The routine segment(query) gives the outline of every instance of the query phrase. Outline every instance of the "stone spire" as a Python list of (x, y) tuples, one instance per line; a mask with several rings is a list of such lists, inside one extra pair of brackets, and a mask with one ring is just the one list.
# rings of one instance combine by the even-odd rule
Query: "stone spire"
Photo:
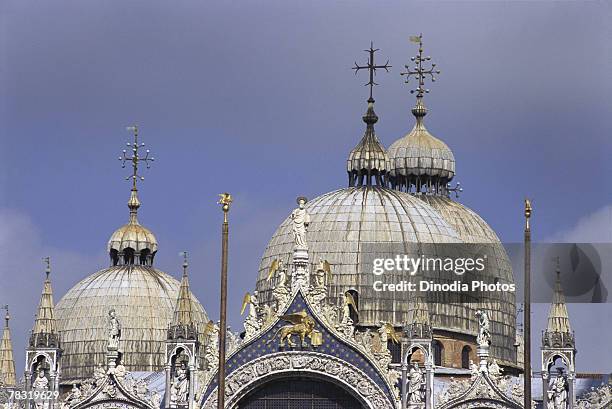
[(377, 69), (383, 69), (387, 71), (391, 67), (388, 62), (384, 65), (376, 65), (374, 61), (374, 54), (379, 49), (373, 49), (372, 43), (370, 49), (365, 50), (369, 55), (368, 61), (365, 66), (360, 66), (356, 62), (354, 67), (355, 73), (362, 69), (367, 69), (369, 73), (369, 81), (365, 85), (370, 87), (370, 91), (367, 110), (362, 119), (366, 124), (366, 131), (360, 142), (356, 145), (350, 153), (347, 162), (347, 170), (349, 178), (349, 186), (361, 186), (364, 184), (368, 186), (372, 185), (372, 179), (374, 179), (374, 184), (385, 187), (387, 183), (386, 178), (389, 168), (389, 159), (385, 150), (375, 134), (374, 125), (378, 120), (378, 116), (374, 112), (373, 86), (377, 85), (374, 81), (374, 76)]
[(0, 342), (0, 380), (4, 385), (5, 387), (16, 386), (16, 375), (11, 338), (9, 324), (10, 314), (9, 316), (8, 304), (4, 307), (6, 311), (5, 322), (2, 338)]
[(30, 340), (30, 346), (35, 347), (39, 346), (52, 347), (57, 346), (58, 342), (54, 312), (53, 293), (50, 278), (50, 258), (46, 257), (44, 260), (46, 264), (46, 278), (43, 285), (43, 288)]
[(197, 332), (194, 324), (195, 320), (194, 318), (196, 313), (193, 300), (190, 289), (187, 270), (188, 266), (187, 257), (187, 252), (183, 252), (183, 273), (178, 296), (174, 312), (173, 320), (169, 330), (168, 338), (171, 339), (183, 338), (188, 339), (197, 339)]
[(568, 313), (563, 290), (561, 283), (559, 267), (557, 268), (556, 275), (555, 287), (551, 306), (548, 317), (548, 322), (546, 332), (555, 333), (562, 333), (571, 334), (572, 332)]

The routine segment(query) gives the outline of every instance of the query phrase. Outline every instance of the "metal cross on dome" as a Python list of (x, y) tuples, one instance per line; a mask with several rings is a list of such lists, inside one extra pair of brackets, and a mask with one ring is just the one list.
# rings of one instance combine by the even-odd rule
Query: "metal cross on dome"
[(405, 65), (406, 71), (399, 74), (406, 77), (405, 83), (409, 83), (409, 79), (414, 76), (418, 81), (418, 85), (416, 89), (410, 90), (411, 93), (417, 93), (417, 98), (422, 98), (425, 93), (429, 93), (429, 89), (424, 88), (425, 80), (429, 75), (430, 82), (435, 82), (436, 79), (434, 74), (440, 74), (440, 70), (436, 70), (436, 63), (431, 63), (431, 67), (427, 68), (424, 67), (424, 64), (432, 60), (430, 56), (423, 57), (423, 50), (422, 33), (418, 36), (410, 36), (410, 41), (419, 44), (418, 54), (414, 57), (411, 57), (411, 61), (415, 63), (414, 69), (413, 67), (412, 71), (409, 65)]
[(122, 150), (122, 155), (118, 158), (122, 163), (122, 168), (125, 168), (126, 164), (129, 160), (132, 164), (133, 171), (132, 175), (126, 177), (126, 180), (132, 179), (133, 184), (132, 188), (136, 190), (136, 184), (138, 179), (143, 180), (145, 178), (138, 174), (138, 167), (140, 162), (145, 162), (147, 169), (150, 168), (150, 163), (156, 160), (152, 157), (149, 157), (150, 151), (147, 149), (144, 156), (140, 156), (139, 151), (146, 146), (144, 143), (138, 143), (138, 127), (135, 125), (126, 127), (126, 130), (133, 132), (134, 138), (134, 142), (125, 144), (132, 149), (132, 153), (129, 157), (126, 150)]
[(369, 72), (369, 81), (364, 85), (370, 87), (370, 92), (369, 99), (373, 101), (373, 86), (378, 85), (378, 84), (374, 82), (374, 78), (377, 69), (385, 69), (385, 71), (389, 72), (389, 70), (392, 66), (389, 65), (389, 60), (383, 65), (376, 65), (374, 59), (374, 55), (376, 51), (379, 51), (379, 49), (373, 49), (373, 43), (372, 41), (370, 49), (363, 50), (369, 54), (369, 58), (367, 64), (363, 66), (358, 65), (355, 61), (355, 66), (351, 69), (355, 70), (355, 76), (359, 70), (363, 69), (367, 69)]

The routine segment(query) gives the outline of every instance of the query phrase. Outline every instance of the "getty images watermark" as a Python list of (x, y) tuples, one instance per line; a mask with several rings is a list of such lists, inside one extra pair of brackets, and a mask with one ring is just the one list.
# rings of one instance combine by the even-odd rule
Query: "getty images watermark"
[[(464, 280), (465, 275), (476, 274), (480, 276), (487, 276), (485, 272), (489, 255), (485, 254), (479, 257), (462, 257), (458, 258), (448, 257), (434, 257), (423, 255), (416, 257), (405, 254), (388, 258), (373, 258), (372, 263), (372, 273), (378, 277), (391, 273), (397, 273), (401, 276), (415, 277), (420, 274), (423, 278), (435, 272), (442, 281), (435, 281), (434, 279), (402, 280), (390, 283), (379, 280), (374, 281), (373, 286), (374, 291), (428, 292), (432, 291), (437, 292), (516, 292), (515, 284), (496, 281), (486, 282), (483, 278), (479, 279)], [(452, 275), (456, 275), (458, 279), (448, 282), (448, 278)]]

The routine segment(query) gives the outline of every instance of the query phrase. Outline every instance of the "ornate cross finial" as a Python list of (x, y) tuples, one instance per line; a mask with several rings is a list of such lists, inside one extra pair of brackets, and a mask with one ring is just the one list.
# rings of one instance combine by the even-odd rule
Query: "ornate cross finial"
[(138, 143), (138, 126), (127, 126), (125, 130), (133, 132), (134, 138), (134, 143), (127, 143), (127, 147), (131, 147), (132, 153), (129, 157), (125, 148), (119, 158), (122, 163), (122, 168), (125, 168), (126, 162), (131, 161), (133, 170), (132, 175), (126, 177), (126, 180), (132, 179), (132, 190), (136, 190), (137, 179), (144, 180), (144, 177), (138, 174), (138, 167), (140, 162), (145, 162), (147, 169), (150, 168), (151, 163), (155, 160), (153, 157), (149, 157), (150, 150), (149, 152), (148, 148), (145, 152), (145, 156), (140, 156), (139, 150), (145, 147), (145, 143)]
[(422, 33), (418, 36), (411, 36), (410, 41), (419, 44), (418, 54), (414, 57), (411, 57), (411, 61), (415, 63), (414, 69), (413, 67), (412, 71), (409, 65), (405, 65), (406, 71), (399, 74), (406, 77), (405, 83), (409, 83), (410, 77), (414, 76), (418, 82), (417, 88), (409, 91), (412, 93), (417, 93), (417, 98), (422, 98), (425, 93), (429, 93), (429, 89), (424, 88), (425, 80), (429, 75), (430, 82), (435, 82), (436, 78), (435, 75), (440, 74), (440, 71), (435, 68), (436, 64), (432, 62), (429, 68), (424, 67), (424, 63), (430, 62), (431, 56), (423, 57), (423, 50)]
[(389, 60), (383, 65), (376, 65), (374, 59), (374, 53), (380, 49), (373, 49), (373, 43), (372, 41), (370, 49), (363, 50), (369, 54), (369, 58), (367, 63), (363, 66), (358, 65), (355, 61), (355, 66), (351, 69), (355, 70), (355, 76), (359, 70), (363, 69), (367, 69), (369, 72), (369, 81), (364, 85), (370, 87), (369, 100), (373, 100), (373, 86), (378, 85), (378, 84), (374, 82), (374, 78), (377, 69), (385, 69), (385, 71), (389, 72), (389, 70), (392, 66), (389, 65)]
[(51, 271), (50, 258), (51, 257), (47, 256), (43, 258), (43, 262), (45, 263), (45, 269), (46, 277), (48, 278), (49, 276)]
[(183, 270), (185, 276), (186, 274), (186, 273), (188, 265), (188, 253), (187, 251), (183, 251), (179, 254), (183, 257)]
[(9, 306), (10, 305), (6, 304), (2, 307), (4, 309), (6, 313), (5, 314), (5, 319), (6, 327), (8, 327), (8, 325), (10, 318), (9, 310)]

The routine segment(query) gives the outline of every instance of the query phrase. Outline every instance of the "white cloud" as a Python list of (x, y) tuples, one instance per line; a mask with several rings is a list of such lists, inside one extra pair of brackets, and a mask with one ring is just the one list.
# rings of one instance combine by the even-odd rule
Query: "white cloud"
[(93, 266), (100, 266), (100, 256), (85, 255), (47, 245), (43, 241), (40, 230), (26, 213), (14, 209), (0, 208), (0, 284), (0, 305), (8, 304), (10, 308), (12, 337), (17, 369), (20, 373), (27, 340), (39, 300), (44, 278), (44, 268), (43, 257), (50, 256), (52, 260), (52, 283), (56, 302), (77, 281), (93, 271)]
[(612, 243), (612, 205), (608, 205), (594, 212), (579, 219), (573, 227), (556, 233), (544, 240), (545, 242), (594, 243)]

